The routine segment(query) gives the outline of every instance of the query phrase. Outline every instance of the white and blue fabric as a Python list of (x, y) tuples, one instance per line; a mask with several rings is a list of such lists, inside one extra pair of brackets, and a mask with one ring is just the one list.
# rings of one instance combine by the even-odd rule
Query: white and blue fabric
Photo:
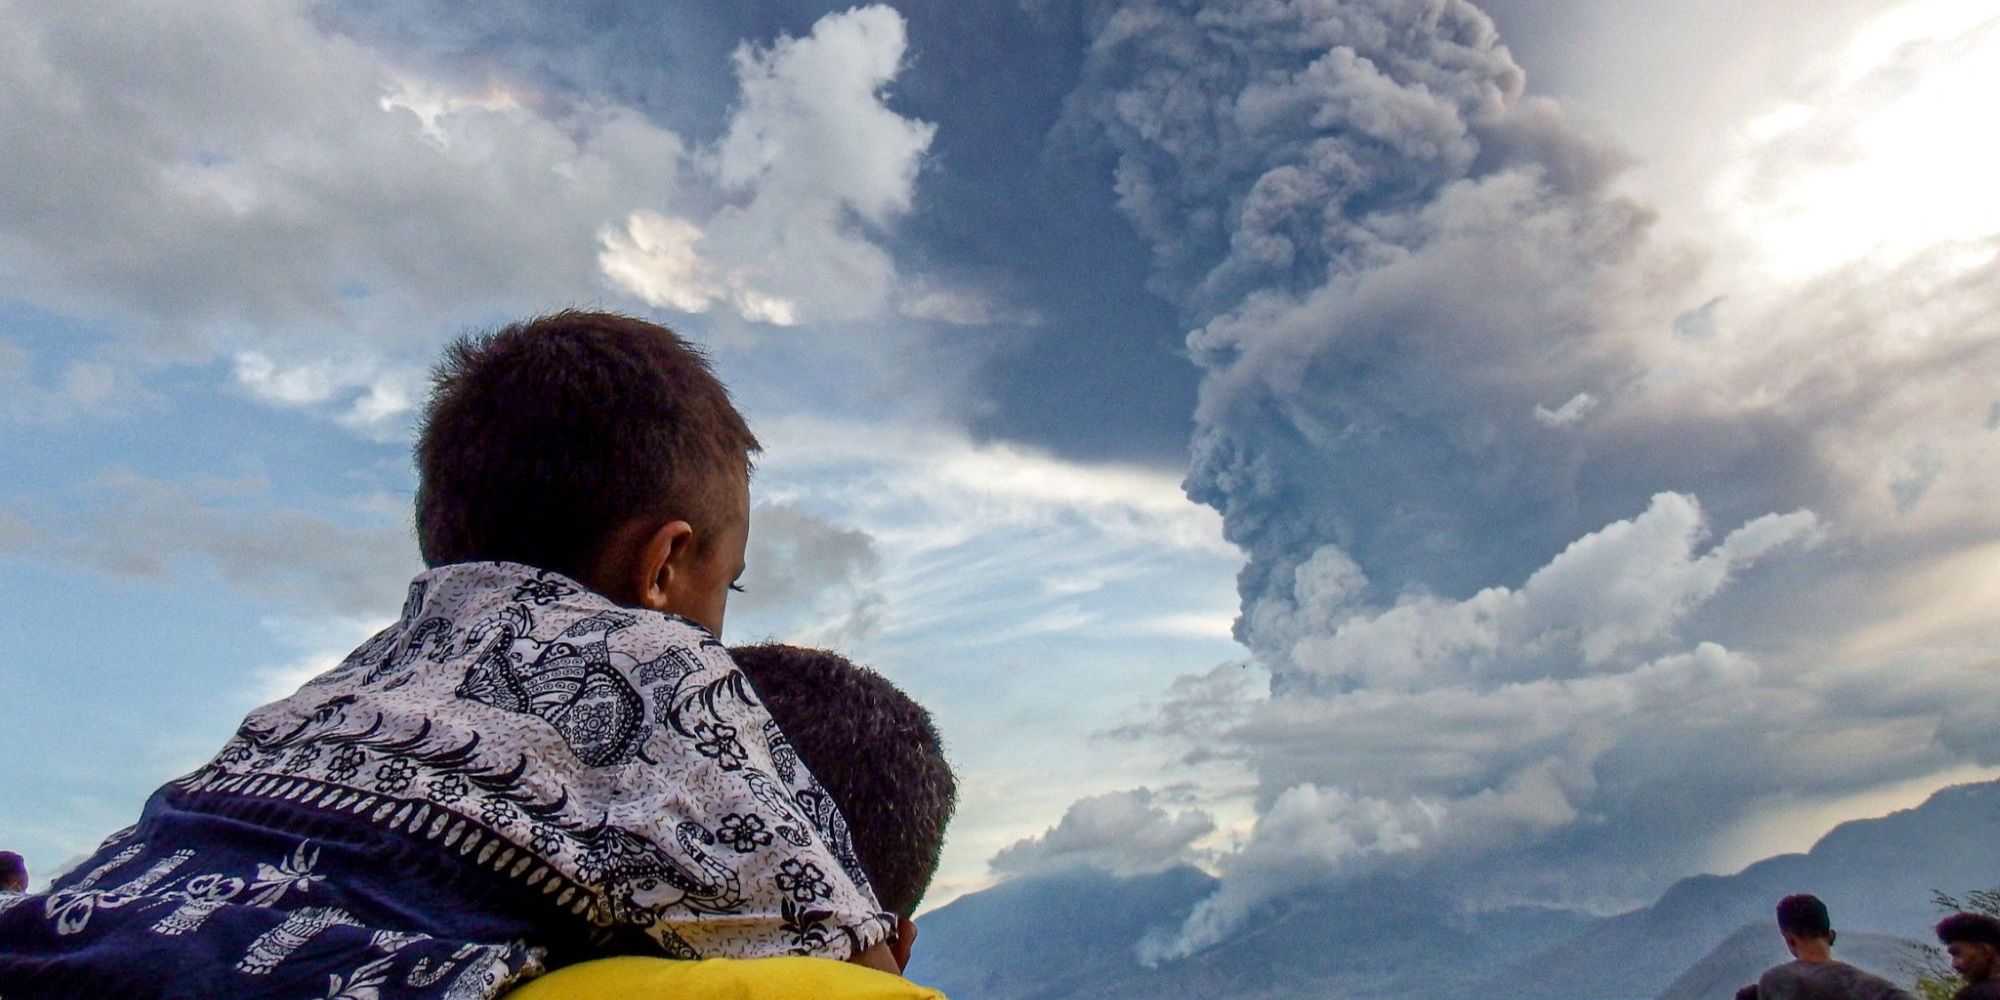
[(510, 563), (443, 566), (414, 580), (401, 619), (292, 696), (254, 711), (211, 763), (155, 792), (138, 823), (39, 895), (0, 897), (0, 997), (340, 997), (373, 1000), (492, 997), (544, 968), (614, 953), (727, 958), (793, 954), (844, 958), (887, 937), (896, 921), (876, 904), (836, 807), (802, 764), (724, 648), (700, 626), (672, 616), (620, 607), (565, 577)]

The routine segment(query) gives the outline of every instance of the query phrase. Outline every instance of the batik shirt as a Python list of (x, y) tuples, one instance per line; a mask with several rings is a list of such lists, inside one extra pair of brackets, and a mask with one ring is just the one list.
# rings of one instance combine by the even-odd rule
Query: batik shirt
[(896, 921), (876, 904), (841, 817), (717, 641), (698, 625), (671, 616), (619, 607), (565, 577), (503, 562), (445, 566), (416, 578), (400, 620), (292, 696), (254, 711), (211, 763), (155, 792), (138, 822), (38, 896), (0, 895), (0, 1000), (40, 997), (337, 997), (372, 1000), (491, 997), (548, 966), (614, 953), (701, 957), (797, 954), (844, 958), (887, 937)]

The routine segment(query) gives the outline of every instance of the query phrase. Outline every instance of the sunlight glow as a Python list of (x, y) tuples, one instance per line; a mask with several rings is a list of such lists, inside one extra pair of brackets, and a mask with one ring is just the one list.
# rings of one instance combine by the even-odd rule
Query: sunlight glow
[(1745, 154), (1720, 180), (1714, 193), (1725, 214), (1739, 226), (1766, 271), (1781, 279), (1800, 280), (1830, 272), (1865, 258), (1886, 266), (1939, 243), (2000, 234), (2000, 196), (1994, 188), (1995, 165), (2000, 163), (2000, 131), (1990, 127), (1991, 96), (2000, 92), (2000, 11), (1950, 0), (1922, 0), (1897, 7), (1867, 24), (1809, 92), (1759, 115), (1739, 130)]
[(1999, 776), (1993, 768), (1967, 764), (1855, 794), (1824, 797), (1801, 797), (1777, 803), (1717, 836), (1704, 868), (1714, 874), (1735, 873), (1752, 864), (1777, 855), (1805, 852), (1840, 824), (1859, 819), (1878, 817), (1919, 806), (1939, 790), (1956, 784), (1989, 781)]

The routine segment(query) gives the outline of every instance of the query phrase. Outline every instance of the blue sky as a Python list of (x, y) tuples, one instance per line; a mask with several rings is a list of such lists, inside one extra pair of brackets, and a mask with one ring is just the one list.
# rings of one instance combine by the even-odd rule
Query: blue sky
[(36, 5), (0, 17), (0, 467), (0, 588), (6, 593), (0, 839), (46, 874), (131, 819), (152, 786), (201, 762), (247, 709), (326, 667), (393, 614), (415, 558), (408, 427), (436, 350), (455, 334), (564, 305), (606, 306), (656, 317), (706, 344), (764, 441), (749, 572), (727, 636), (833, 643), (883, 670), (936, 710), (967, 787), (934, 903), (1005, 876), (1078, 864), (1128, 873), (1191, 859), (1223, 875), (1219, 895), (1156, 945), (1165, 958), (1224, 939), (1246, 912), (1289, 887), (1402, 865), (1457, 880), (1474, 906), (1536, 900), (1615, 909), (1693, 871), (1727, 869), (1954, 782), (1997, 774), (1995, 420), (2000, 394), (2000, 204), (1985, 179), (2000, 148), (1977, 123), (2000, 60), (2000, 19), (1949, 3), (1330, 3), (624, 4), (198, 3), (105, 16)]

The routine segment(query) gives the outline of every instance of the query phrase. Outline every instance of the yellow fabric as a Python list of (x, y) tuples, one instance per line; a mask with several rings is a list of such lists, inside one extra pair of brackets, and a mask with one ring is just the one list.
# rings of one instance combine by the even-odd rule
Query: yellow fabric
[(615, 957), (576, 964), (540, 977), (507, 994), (508, 1000), (945, 1000), (944, 995), (894, 975), (847, 962), (811, 957), (786, 957), (684, 961), (647, 957)]

